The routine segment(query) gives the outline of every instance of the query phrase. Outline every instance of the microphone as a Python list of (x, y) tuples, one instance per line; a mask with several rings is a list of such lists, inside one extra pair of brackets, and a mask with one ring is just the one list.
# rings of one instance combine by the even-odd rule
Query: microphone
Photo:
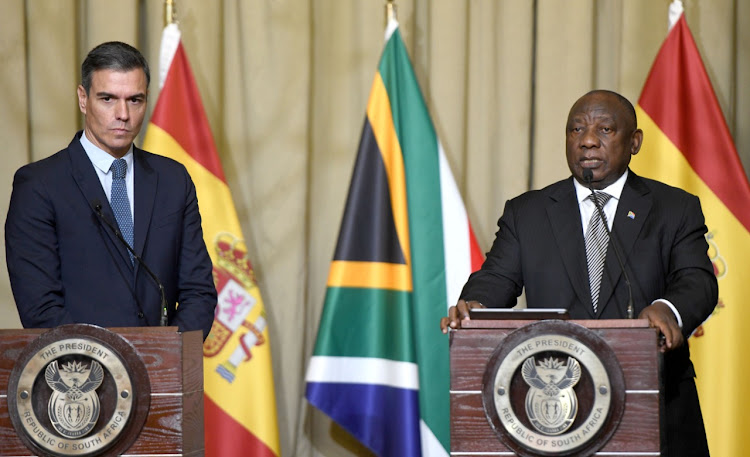
[(616, 238), (612, 236), (611, 232), (607, 223), (603, 210), (595, 196), (595, 192), (592, 185), (593, 175), (593, 170), (584, 167), (583, 172), (583, 178), (591, 192), (593, 201), (599, 216), (604, 225), (605, 230), (609, 239), (613, 246), (616, 258), (623, 274), (623, 277), (628, 290), (627, 319), (634, 319), (633, 297), (632, 288), (619, 248)]
[(114, 233), (116, 237), (127, 249), (145, 270), (155, 283), (158, 286), (161, 298), (161, 307), (160, 326), (168, 326), (168, 310), (165, 292), (163, 284), (155, 274), (142, 259), (133, 249), (124, 238), (119, 228), (106, 218), (107, 217), (103, 214), (101, 202), (97, 199), (96, 199), (91, 202), (95, 212), (100, 220), (104, 222)]

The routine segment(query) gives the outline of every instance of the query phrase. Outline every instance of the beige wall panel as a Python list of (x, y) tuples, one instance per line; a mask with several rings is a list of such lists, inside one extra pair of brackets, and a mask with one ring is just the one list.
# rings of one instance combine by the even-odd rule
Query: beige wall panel
[[(530, 141), (528, 131), (531, 123), (532, 65), (533, 54), (532, 49), (533, 11), (531, 2), (517, 2), (513, 0), (506, 0), (500, 5), (496, 41), (499, 57), (494, 68), (486, 70), (498, 73), (499, 98), (495, 108), (499, 114), (498, 129), (496, 133), (497, 146), (492, 153), (491, 168), (496, 171), (499, 181), (491, 185), (492, 199), (489, 205), (490, 223), (495, 225), (507, 200), (528, 189)], [(472, 133), (476, 138), (489, 133), (478, 129)]]
[[(482, 252), (486, 252), (490, 246), (499, 212), (490, 210), (493, 201), (501, 194), (500, 190), (504, 182), (496, 165), (502, 158), (512, 156), (502, 149), (502, 130), (507, 127), (502, 120), (504, 113), (513, 113), (513, 109), (503, 108), (500, 97), (502, 80), (496, 70), (500, 68), (499, 62), (507, 60), (507, 54), (503, 53), (502, 42), (499, 38), (505, 34), (503, 28), (494, 26), (501, 17), (501, 2), (489, 2), (475, 1), (470, 3), (466, 67), (466, 106), (461, 115), (461, 126), (465, 131), (465, 140), (462, 144), (458, 163), (464, 168), (452, 167)], [(524, 175), (523, 170), (517, 170), (516, 175)], [(515, 151), (523, 156), (523, 151)]]
[[(138, 32), (140, 39), (138, 48), (150, 64), (151, 80), (149, 87), (148, 109), (147, 114), (144, 120), (144, 126), (148, 125), (150, 117), (159, 94), (159, 58), (161, 37), (165, 24), (164, 6), (162, 1), (149, 1), (141, 3), (143, 21), (142, 19)], [(145, 126), (136, 141), (136, 145), (142, 145), (145, 130)], [(180, 15), (180, 9), (179, 7), (176, 14)]]
[[(426, 66), (414, 64), (414, 70), (417, 76), (437, 133), (460, 189), (463, 183), (463, 162), (462, 158), (466, 143), (465, 119), (467, 100), (467, 77), (471, 67), (468, 58), (467, 14), (471, 4), (467, 2), (432, 2), (429, 6), (429, 14), (430, 22), (425, 31), (426, 47)], [(435, 25), (451, 22), (452, 27), (440, 27)]]
[[(222, 109), (223, 122), (214, 127), (222, 148), (221, 156), (228, 183), (232, 191), (266, 308), (273, 360), (282, 455), (290, 455), (304, 386), (299, 381), (304, 360), (302, 338), (309, 325), (302, 317), (306, 298), (306, 262), (308, 185), (308, 156), (310, 56), (310, 12), (306, 5), (288, 0), (258, 4), (247, 2), (228, 4), (223, 16), (222, 30), (211, 30), (209, 36), (225, 36), (224, 49), (226, 53), (222, 97), (218, 107)], [(214, 70), (207, 64), (202, 70), (205, 74)]]
[(744, 165), (745, 172), (750, 176), (750, 2), (738, 1), (736, 17), (737, 27), (736, 56), (735, 54), (736, 64), (735, 74), (736, 82), (736, 115), (733, 123), (730, 123), (730, 128), (733, 132), (737, 149)]
[(81, 116), (77, 104), (76, 88), (79, 82), (80, 62), (76, 66), (71, 63), (77, 61), (77, 9), (75, 0), (39, 0), (26, 4), (28, 24), (28, 70), (30, 127), (33, 132), (31, 140), (31, 159), (37, 160), (48, 156), (67, 146), (76, 130), (82, 127)]
[(528, 185), (529, 129), (530, 121), (533, 2), (508, 1), (489, 2), (479, 0), (471, 3), (469, 37), (467, 83), (467, 105), (464, 124), (466, 131), (466, 145), (462, 159), (464, 166), (462, 193), (482, 251), (487, 252), (497, 229), (496, 224), (507, 200), (526, 190)]
[[(24, 16), (24, 2), (20, 0), (3, 2), (0, 18), (0, 60), (3, 64), (0, 68), (0, 98), (3, 102), (3, 109), (0, 109), (0, 123), (3, 127), (3, 165), (0, 169), (0, 217), (3, 222), (0, 226), (0, 240), (4, 240), (4, 220), (7, 213), (14, 172), (28, 161), (29, 142), (28, 107), (26, 102), (27, 90), (26, 41), (26, 20)], [(5, 242), (0, 248), (0, 328), (17, 328), (21, 327), (10, 287), (5, 260)]]
[[(183, 45), (189, 54), (189, 58), (196, 82), (199, 88), (205, 111), (215, 136), (220, 127), (223, 118), (222, 107), (222, 100), (225, 88), (222, 84), (222, 76), (225, 71), (231, 71), (235, 67), (229, 62), (224, 62), (222, 50), (226, 39), (223, 28), (222, 2), (199, 0), (177, 0), (177, 16), (182, 34)], [(246, 4), (246, 9), (251, 10), (249, 2), (239, 2), (241, 7)], [(235, 21), (241, 18), (228, 18)]]
[(592, 25), (594, 14), (591, 0), (573, 0), (562, 2), (554, 0), (539, 0), (538, 17), (536, 96), (537, 103), (535, 117), (535, 142), (533, 164), (533, 188), (540, 188), (570, 175), (565, 158), (565, 126), (569, 109), (578, 98), (593, 87), (594, 48), (593, 44), (594, 32)]
[(122, 41), (140, 49), (141, 44), (138, 39), (139, 15), (138, 0), (87, 0), (82, 3), (82, 28), (85, 32), (82, 36), (81, 60), (85, 57), (86, 53), (98, 44), (109, 41)]
[(668, 1), (639, 0), (630, 0), (624, 2), (622, 10), (623, 19), (621, 49), (621, 61), (620, 92), (635, 105), (637, 102), (657, 53), (666, 37), (668, 20)]
[(621, 71), (621, 57), (622, 51), (621, 46), (623, 23), (623, 7), (622, 0), (609, 0), (605, 1), (599, 1), (594, 4), (595, 19), (594, 24), (595, 37), (594, 50), (595, 55), (593, 88), (614, 90), (619, 91)]
[[(426, 76), (423, 71), (429, 64), (430, 35), (429, 31), (431, 26), (431, 5), (435, 0), (403, 0), (395, 2), (397, 16), (400, 26), (402, 37), (416, 71), (418, 80), (421, 85), (426, 84)], [(385, 21), (386, 1), (373, 1), (373, 5), (365, 7), (369, 10), (374, 7), (378, 11), (377, 15), (372, 16), (369, 20), (380, 17), (384, 18), (382, 23), (373, 22), (384, 28), (386, 23)], [(361, 3), (358, 8), (364, 7)]]
[(725, 118), (731, 126), (734, 118), (734, 63), (735, 53), (734, 48), (735, 0), (714, 0), (708, 1), (686, 0), (682, 2), (685, 7), (685, 16), (698, 48), (717, 97), (724, 113)]

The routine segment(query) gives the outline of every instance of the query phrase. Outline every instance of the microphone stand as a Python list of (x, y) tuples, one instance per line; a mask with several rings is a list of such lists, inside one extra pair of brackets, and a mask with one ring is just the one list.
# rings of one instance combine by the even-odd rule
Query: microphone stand
[(163, 285), (155, 274), (129, 244), (124, 238), (120, 230), (106, 218), (102, 211), (102, 205), (98, 200), (93, 202), (93, 205), (95, 212), (101, 221), (102, 221), (112, 230), (116, 237), (126, 248), (145, 270), (159, 288), (161, 300), (161, 307), (160, 326), (168, 326), (168, 309), (165, 292)]

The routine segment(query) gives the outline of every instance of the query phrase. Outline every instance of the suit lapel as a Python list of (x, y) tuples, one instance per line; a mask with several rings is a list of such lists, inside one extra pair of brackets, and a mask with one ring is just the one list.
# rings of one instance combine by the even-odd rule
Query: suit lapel
[[(629, 175), (618, 203), (612, 233), (615, 241), (619, 245), (625, 266), (628, 268), (628, 260), (633, 250), (636, 241), (650, 212), (653, 203), (649, 195), (649, 189), (635, 173), (629, 170)], [(620, 280), (622, 272), (611, 242), (608, 247), (605, 265), (605, 271), (600, 292), (599, 304), (604, 304), (599, 307), (599, 315), (603, 312), (604, 308), (609, 305), (615, 288)], [(632, 270), (628, 269), (629, 276), (633, 276)]]
[[(71, 170), (72, 176), (87, 203), (92, 209), (92, 216), (96, 218), (94, 207), (96, 203), (100, 204), (104, 218), (112, 224), (116, 225), (116, 219), (94, 167), (80, 142), (80, 131), (70, 143), (68, 147), (68, 151), (71, 164)], [(119, 255), (120, 259), (129, 269), (133, 268), (127, 251), (120, 240), (118, 240), (113, 231), (107, 227), (104, 222), (98, 221), (102, 226), (102, 236), (105, 243), (107, 238), (115, 247)]]
[(580, 211), (572, 178), (561, 182), (550, 188), (547, 209), (548, 218), (568, 276), (580, 303), (586, 304), (587, 311), (593, 316), (589, 283), (588, 279), (583, 232), (581, 224)]
[(134, 249), (139, 256), (142, 255), (152, 217), (158, 181), (158, 175), (149, 163), (146, 153), (144, 151), (134, 147), (134, 171), (135, 169), (134, 182), (135, 217), (134, 224)]

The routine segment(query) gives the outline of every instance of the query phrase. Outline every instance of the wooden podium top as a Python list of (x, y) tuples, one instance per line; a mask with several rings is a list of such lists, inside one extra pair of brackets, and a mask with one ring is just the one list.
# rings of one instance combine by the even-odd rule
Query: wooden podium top
[[(644, 319), (604, 319), (600, 320), (567, 320), (567, 322), (578, 324), (590, 329), (604, 329), (627, 328), (649, 328), (648, 320)], [(477, 329), (502, 328), (515, 329), (529, 324), (535, 321), (523, 320), (497, 320), (475, 319), (462, 322), (462, 329)]]

